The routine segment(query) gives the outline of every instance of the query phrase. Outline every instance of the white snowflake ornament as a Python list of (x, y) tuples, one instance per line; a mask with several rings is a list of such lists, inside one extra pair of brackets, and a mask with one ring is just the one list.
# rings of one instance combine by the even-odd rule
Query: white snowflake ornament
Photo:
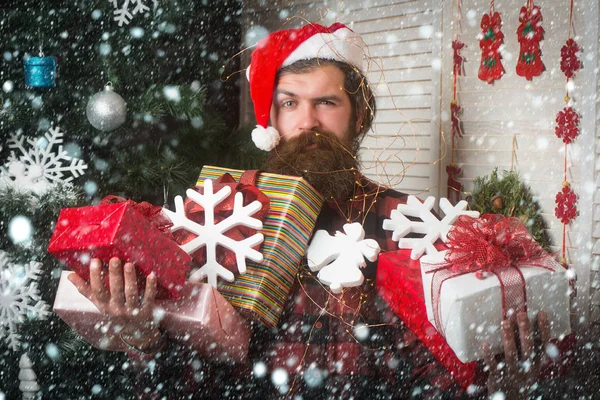
[[(87, 166), (83, 160), (68, 155), (61, 144), (63, 140), (63, 134), (57, 126), (45, 133), (44, 138), (36, 141), (12, 133), (7, 143), (10, 149), (18, 149), (19, 155), (13, 150), (7, 159), (7, 163), (0, 167), (0, 187), (11, 187), (16, 190), (31, 192), (38, 195), (45, 193), (55, 184), (60, 182), (67, 183), (82, 175)], [(25, 139), (30, 146), (26, 148), (24, 144)], [(58, 148), (53, 147), (58, 144)]]
[(163, 208), (163, 213), (173, 222), (172, 231), (184, 229), (199, 236), (180, 247), (190, 255), (206, 245), (206, 263), (190, 275), (189, 280), (195, 282), (199, 281), (206, 277), (210, 285), (217, 287), (217, 276), (229, 281), (234, 281), (234, 274), (217, 261), (216, 246), (220, 245), (234, 252), (236, 256), (237, 267), (240, 274), (246, 273), (246, 258), (256, 262), (261, 262), (264, 256), (253, 247), (263, 242), (264, 238), (260, 232), (240, 241), (234, 240), (226, 236), (225, 232), (233, 227), (241, 225), (258, 230), (262, 229), (262, 221), (251, 216), (258, 212), (262, 206), (259, 201), (255, 201), (243, 207), (243, 194), (238, 192), (234, 198), (234, 209), (232, 215), (215, 224), (215, 207), (230, 195), (232, 189), (226, 185), (216, 193), (213, 193), (213, 181), (207, 178), (204, 182), (204, 195), (192, 189), (187, 189), (186, 194), (190, 199), (204, 208), (204, 225), (199, 224), (187, 218), (184, 209), (184, 203), (181, 196), (175, 196), (175, 212)]
[(6, 252), (0, 250), (0, 336), (15, 352), (20, 344), (20, 336), (18, 332), (18, 325), (24, 322), (26, 318), (33, 318), (44, 319), (50, 314), (49, 307), (40, 297), (37, 285), (37, 281), (41, 271), (42, 263), (31, 261), (23, 265), (13, 263)]
[[(392, 240), (397, 241), (399, 249), (412, 249), (411, 258), (415, 260), (419, 259), (424, 253), (433, 254), (438, 252), (434, 244), (439, 238), (446, 243), (448, 232), (459, 216), (466, 215), (475, 218), (479, 218), (479, 211), (466, 211), (468, 203), (464, 199), (454, 206), (445, 198), (440, 198), (439, 205), (445, 216), (440, 220), (432, 211), (436, 199), (430, 195), (423, 203), (416, 196), (408, 196), (406, 204), (399, 204), (396, 210), (391, 210), (390, 219), (383, 220), (383, 229), (393, 231)], [(405, 238), (410, 232), (425, 235), (419, 238)], [(411, 221), (407, 216), (420, 218), (420, 221)]]
[[(119, 8), (119, 0), (109, 0), (115, 9), (114, 14), (114, 21), (118, 22), (118, 26), (122, 26), (123, 24), (128, 25), (132, 19), (134, 14), (142, 13), (148, 11), (149, 7), (144, 4), (144, 0), (124, 0)], [(135, 6), (130, 13), (129, 9), (131, 6)], [(156, 0), (154, 2), (156, 6)]]
[(318, 230), (315, 234), (307, 251), (307, 263), (312, 272), (319, 271), (318, 277), (321, 282), (329, 286), (333, 293), (340, 293), (344, 287), (360, 286), (364, 282), (364, 277), (360, 269), (366, 267), (365, 257), (370, 261), (376, 261), (380, 251), (380, 245), (373, 239), (364, 239), (365, 235), (364, 229), (360, 223), (353, 223), (342, 226), (345, 233), (337, 231), (333, 237), (326, 230)]

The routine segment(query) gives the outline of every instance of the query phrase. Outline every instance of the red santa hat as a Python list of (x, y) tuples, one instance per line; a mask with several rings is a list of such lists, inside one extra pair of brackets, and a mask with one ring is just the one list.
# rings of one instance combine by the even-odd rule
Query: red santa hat
[(258, 42), (256, 48), (253, 52), (251, 63), (246, 72), (250, 85), (250, 91), (253, 102), (257, 125), (252, 134), (253, 141), (258, 148), (267, 151), (272, 150), (279, 142), (280, 137), (279, 133), (275, 128), (268, 126), (277, 71), (281, 68), (300, 60), (313, 59), (328, 59), (346, 62), (362, 70), (362, 63), (364, 52), (364, 43), (358, 35), (341, 23), (335, 23), (329, 27), (316, 24), (310, 24), (298, 29), (291, 29), (274, 32)]

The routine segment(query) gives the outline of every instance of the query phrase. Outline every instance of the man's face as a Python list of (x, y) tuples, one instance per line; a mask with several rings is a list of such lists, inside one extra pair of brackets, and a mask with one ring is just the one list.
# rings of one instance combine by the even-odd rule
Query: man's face
[(328, 199), (344, 200), (351, 197), (354, 189), (358, 164), (355, 157), (355, 146), (352, 142), (360, 125), (360, 119), (352, 118), (352, 108), (348, 94), (344, 89), (344, 73), (334, 65), (325, 65), (305, 73), (286, 73), (280, 77), (275, 93), (271, 113), (271, 124), (280, 132), (281, 142), (269, 155), (263, 169), (267, 171), (287, 175), (302, 176)]
[(324, 65), (304, 73), (288, 73), (280, 76), (274, 95), (273, 104), (271, 110), (271, 124), (279, 131), (282, 141), (287, 141), (306, 131), (324, 132), (331, 133), (344, 143), (350, 142), (349, 136), (352, 131), (356, 132), (360, 127), (360, 121), (356, 121), (356, 126), (352, 126), (352, 108), (348, 94), (344, 89), (344, 73), (334, 65)]

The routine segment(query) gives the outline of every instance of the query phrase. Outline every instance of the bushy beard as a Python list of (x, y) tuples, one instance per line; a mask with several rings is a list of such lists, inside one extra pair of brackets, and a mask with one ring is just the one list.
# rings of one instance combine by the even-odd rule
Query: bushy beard
[(327, 199), (346, 200), (353, 195), (358, 168), (358, 162), (355, 156), (357, 146), (351, 143), (343, 143), (333, 134), (326, 132), (306, 131), (291, 139), (281, 142), (269, 155), (263, 167), (264, 171), (286, 175), (302, 176)]

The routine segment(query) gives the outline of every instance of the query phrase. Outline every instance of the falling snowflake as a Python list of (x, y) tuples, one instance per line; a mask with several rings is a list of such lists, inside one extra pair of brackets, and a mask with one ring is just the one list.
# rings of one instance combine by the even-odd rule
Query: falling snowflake
[[(122, 26), (123, 24), (128, 25), (134, 15), (148, 11), (149, 7), (144, 4), (144, 0), (124, 0), (120, 8), (117, 0), (109, 0), (115, 9), (114, 14), (114, 21), (117, 21), (119, 26)], [(131, 6), (135, 5), (135, 6), (131, 12), (129, 10), (130, 6)], [(156, 0), (154, 2), (156, 7)]]
[[(386, 230), (393, 231), (392, 240), (398, 241), (398, 247), (402, 249), (412, 249), (411, 258), (416, 260), (424, 254), (422, 253), (433, 254), (438, 252), (433, 244), (439, 239), (446, 242), (448, 231), (460, 215), (467, 215), (475, 218), (479, 218), (479, 212), (475, 211), (465, 211), (467, 207), (467, 202), (463, 200), (458, 203), (454, 206), (445, 198), (440, 198), (439, 205), (445, 216), (440, 220), (432, 211), (436, 199), (430, 195), (423, 203), (416, 196), (408, 196), (407, 203), (398, 205), (396, 210), (391, 211), (390, 219), (385, 219), (382, 227)], [(410, 233), (424, 234), (424, 236), (419, 238), (404, 238)], [(413, 221), (405, 216), (420, 218), (420, 221)]]
[[(12, 134), (8, 141), (8, 147), (19, 151), (19, 156), (12, 150), (6, 164), (0, 167), (0, 187), (10, 187), (20, 190), (31, 191), (39, 195), (48, 191), (52, 185), (60, 182), (66, 183), (83, 174), (83, 170), (88, 167), (83, 160), (69, 156), (61, 144), (63, 140), (63, 133), (57, 127), (49, 129), (41, 139), (35, 141), (20, 135)], [(25, 139), (30, 146), (28, 150), (24, 144)], [(54, 145), (59, 145), (58, 149), (54, 149)]]
[(37, 280), (41, 271), (42, 263), (31, 261), (23, 265), (11, 262), (10, 258), (6, 252), (0, 250), (0, 336), (15, 352), (20, 344), (20, 336), (17, 331), (18, 325), (24, 322), (26, 318), (33, 318), (44, 319), (50, 314), (48, 305), (40, 298), (37, 285)]
[(172, 231), (183, 229), (199, 236), (180, 247), (190, 255), (206, 245), (206, 263), (189, 277), (189, 281), (200, 281), (206, 276), (210, 285), (217, 286), (217, 276), (230, 281), (234, 281), (234, 274), (217, 261), (216, 245), (220, 245), (235, 253), (238, 271), (242, 274), (246, 272), (246, 258), (256, 262), (262, 261), (263, 255), (252, 247), (262, 243), (264, 238), (261, 233), (257, 233), (241, 241), (237, 241), (226, 236), (225, 232), (233, 227), (241, 225), (258, 230), (262, 229), (262, 221), (251, 217), (263, 207), (259, 201), (255, 201), (243, 207), (243, 194), (238, 192), (235, 196), (233, 213), (229, 216), (215, 224), (215, 207), (228, 197), (231, 193), (231, 187), (225, 186), (216, 193), (213, 193), (213, 181), (207, 178), (204, 183), (204, 194), (199, 193), (192, 189), (188, 189), (186, 193), (189, 199), (203, 207), (205, 221), (203, 226), (186, 217), (182, 196), (175, 196), (175, 212), (166, 209), (162, 210), (173, 222)]
[(370, 239), (364, 239), (365, 233), (360, 223), (353, 223), (343, 225), (344, 233), (338, 231), (333, 237), (325, 230), (320, 230), (316, 232), (307, 251), (307, 263), (312, 271), (319, 271), (318, 277), (321, 282), (330, 287), (333, 293), (341, 293), (343, 287), (349, 287), (360, 286), (363, 282), (364, 278), (360, 268), (366, 267), (365, 257), (370, 261), (375, 261), (380, 251), (377, 241)]

